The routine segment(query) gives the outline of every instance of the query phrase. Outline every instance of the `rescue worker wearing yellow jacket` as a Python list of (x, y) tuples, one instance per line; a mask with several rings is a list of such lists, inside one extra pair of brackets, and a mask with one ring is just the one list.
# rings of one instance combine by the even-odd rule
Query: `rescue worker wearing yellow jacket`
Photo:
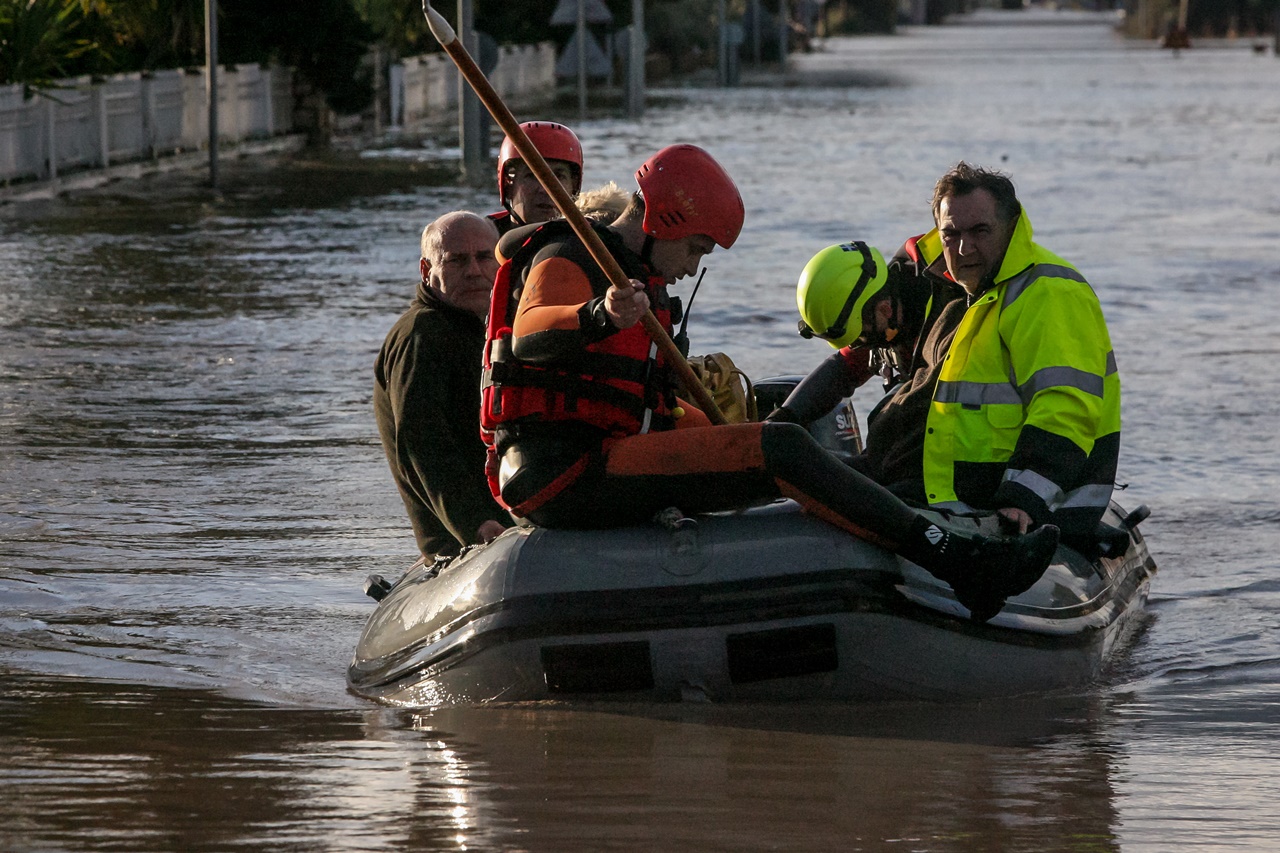
[(997, 510), (1008, 527), (1023, 531), (1050, 522), (1060, 528), (1064, 539), (1092, 537), (1110, 498), (1116, 474), (1120, 436), (1120, 383), (1110, 339), (1098, 299), (1086, 280), (1072, 265), (1033, 242), (1031, 225), (1007, 176), (960, 163), (938, 181), (932, 201), (936, 230), (921, 240), (923, 250), (932, 257), (942, 254), (950, 277), (966, 289), (969, 304), (940, 373), (927, 419), (923, 463), (925, 492), (930, 504), (940, 508)]

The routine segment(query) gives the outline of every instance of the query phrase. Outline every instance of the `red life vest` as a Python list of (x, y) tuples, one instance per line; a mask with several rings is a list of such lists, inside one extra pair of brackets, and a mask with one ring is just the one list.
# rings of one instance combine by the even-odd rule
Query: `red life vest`
[(514, 217), (510, 210), (504, 209), (504, 210), (489, 214), (486, 218), (493, 222), (498, 231), (501, 236), (518, 227), (522, 224)]
[[(539, 250), (550, 242), (572, 236), (570, 226), (558, 221), (542, 225), (500, 268), (495, 281), (486, 332), (482, 380), (481, 435), (493, 454), (498, 429), (519, 422), (578, 422), (598, 427), (609, 435), (617, 437), (673, 428), (671, 412), (675, 405), (674, 385), (664, 360), (640, 323), (586, 346), (572, 365), (538, 365), (518, 360), (512, 353), (512, 326), (522, 290), (524, 271)], [(662, 279), (650, 276), (647, 290), (655, 316), (669, 333), (672, 328), (670, 301)], [(608, 285), (600, 283), (602, 276), (588, 271), (597, 296), (602, 296)], [(605, 242), (617, 240), (610, 233)]]

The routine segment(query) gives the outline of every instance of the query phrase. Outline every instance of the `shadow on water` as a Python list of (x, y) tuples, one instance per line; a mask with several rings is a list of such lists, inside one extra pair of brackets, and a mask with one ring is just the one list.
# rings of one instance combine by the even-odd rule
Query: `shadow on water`
[(387, 709), (305, 710), (239, 701), (214, 692), (9, 675), (0, 703), (0, 745), (8, 758), (0, 777), (0, 835), (33, 847), (86, 850), (206, 850), (269, 846), (273, 850), (368, 849), (579, 850), (630, 849), (877, 849), (885, 842), (913, 842), (911, 849), (1116, 849), (1110, 748), (1098, 741), (1099, 702), (1068, 698), (951, 706), (909, 705), (802, 707), (635, 706), (615, 707), (532, 705), (456, 709), (422, 714)]
[(657, 720), (680, 724), (827, 736), (907, 740), (982, 747), (1023, 748), (1036, 746), (1056, 738), (1079, 735), (1095, 724), (1104, 709), (1101, 698), (1089, 695), (1045, 695), (967, 702), (890, 702), (810, 704), (715, 704), (685, 703), (634, 705), (615, 704), (571, 705), (568, 709)]

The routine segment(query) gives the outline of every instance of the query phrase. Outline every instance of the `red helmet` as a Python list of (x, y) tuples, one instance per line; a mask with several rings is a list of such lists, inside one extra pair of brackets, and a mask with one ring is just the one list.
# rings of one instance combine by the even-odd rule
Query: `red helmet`
[[(519, 125), (545, 160), (558, 160), (568, 162), (574, 167), (574, 185), (573, 194), (577, 194), (581, 188), (583, 160), (582, 147), (575, 133), (567, 127), (558, 123), (541, 121), (530, 121)], [(510, 138), (504, 138), (497, 161), (497, 178), (501, 204), (506, 205), (506, 192), (504, 173), (509, 161), (523, 159)]]
[(642, 227), (645, 233), (657, 239), (674, 240), (697, 234), (705, 234), (726, 250), (731, 247), (740, 233), (745, 217), (744, 204), (735, 183), (725, 170), (704, 149), (688, 144), (677, 144), (665, 148), (656, 153), (637, 170), (636, 179), (644, 198), (645, 212)]

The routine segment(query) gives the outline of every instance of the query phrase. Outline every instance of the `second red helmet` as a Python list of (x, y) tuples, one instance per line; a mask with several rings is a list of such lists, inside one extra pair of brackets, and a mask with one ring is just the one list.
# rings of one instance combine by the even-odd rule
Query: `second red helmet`
[[(583, 164), (582, 147), (576, 134), (569, 128), (558, 123), (543, 121), (530, 121), (520, 124), (521, 128), (544, 159), (566, 161), (574, 166), (574, 183), (573, 194), (577, 194), (581, 188)], [(504, 205), (507, 200), (504, 173), (509, 162), (523, 159), (510, 138), (504, 138), (499, 154), (497, 166), (497, 176), (500, 200)]]

